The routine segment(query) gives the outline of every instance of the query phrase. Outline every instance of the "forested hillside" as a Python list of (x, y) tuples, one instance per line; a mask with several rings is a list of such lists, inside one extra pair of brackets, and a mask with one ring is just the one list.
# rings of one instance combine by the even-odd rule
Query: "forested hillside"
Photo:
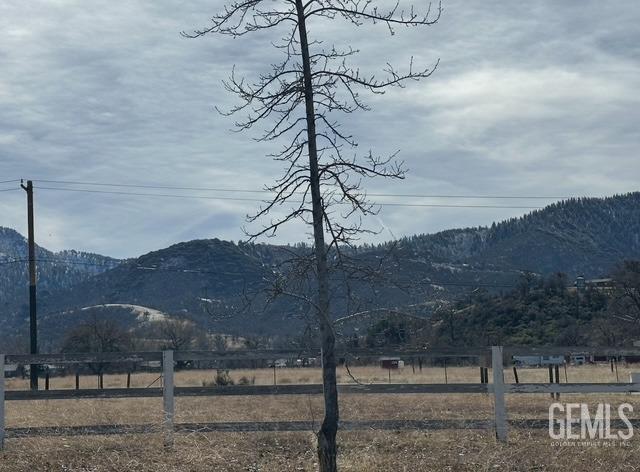
[[(63, 289), (69, 289), (77, 284), (94, 276), (117, 266), (121, 262), (116, 259), (95, 254), (71, 250), (54, 253), (36, 245), (37, 273), (38, 289), (39, 293), (45, 296)], [(28, 247), (27, 240), (13, 229), (0, 227), (0, 308), (6, 316), (15, 312), (17, 307), (21, 307), (28, 302)]]
[[(375, 246), (365, 245), (341, 250), (353, 265), (365, 270), (339, 269), (332, 273), (333, 316), (340, 318), (358, 312), (372, 314), (394, 309), (410, 310), (413, 315), (429, 318), (439, 309), (480, 294), (485, 298), (472, 305), (481, 308), (459, 307), (465, 314), (455, 334), (466, 343), (471, 342), (468, 335), (486, 326), (484, 338), (474, 337), (472, 341), (491, 341), (492, 326), (505, 339), (515, 342), (539, 341), (570, 332), (560, 326), (574, 326), (581, 333), (585, 332), (584, 316), (597, 308), (574, 303), (569, 293), (555, 298), (546, 293), (544, 303), (535, 298), (537, 289), (530, 292), (531, 299), (491, 298), (514, 290), (525, 276), (542, 280), (561, 272), (565, 286), (570, 286), (580, 273), (588, 278), (606, 276), (624, 260), (640, 259), (640, 192), (601, 199), (583, 198), (560, 202), (524, 216), (485, 227), (452, 230), (430, 235), (418, 235)], [(277, 286), (282, 278), (307, 280), (297, 276), (289, 260), (310, 252), (305, 245), (287, 246), (229, 242), (212, 239), (185, 242), (123, 262), (103, 256), (70, 251), (54, 254), (42, 248), (37, 249), (39, 308), (42, 329), (58, 333), (77, 322), (81, 308), (103, 304), (137, 304), (198, 322), (205, 330), (240, 335), (294, 334), (305, 327), (309, 304), (302, 299), (283, 295), (288, 287)], [(25, 332), (28, 299), (27, 246), (25, 239), (13, 230), (0, 227), (0, 254), (1, 332), (4, 337)], [(520, 323), (519, 313), (532, 313), (531, 304), (538, 303), (536, 323)], [(364, 327), (351, 324), (344, 332)], [(337, 253), (331, 253), (330, 261), (338, 262)]]
[[(581, 274), (591, 278), (608, 273), (616, 262), (626, 258), (640, 257), (640, 192), (605, 198), (578, 198), (555, 203), (520, 217), (494, 224), (490, 227), (461, 229), (446, 231), (432, 235), (419, 235), (399, 239), (398, 248), (413, 256), (437, 262), (485, 264), (504, 270), (512, 269), (530, 271), (545, 274), (561, 271), (573, 276)], [(389, 247), (396, 242), (382, 246)]]
[(514, 289), (498, 294), (482, 290), (475, 291), (457, 302), (442, 307), (428, 319), (418, 320), (396, 316), (386, 318), (370, 325), (364, 338), (359, 340), (370, 346), (483, 346), (496, 345), (615, 346), (630, 345), (640, 338), (640, 271), (640, 261), (625, 261), (612, 272), (612, 278), (596, 285), (587, 284), (582, 291), (572, 287), (565, 274), (553, 274), (545, 278), (528, 273), (519, 279)]

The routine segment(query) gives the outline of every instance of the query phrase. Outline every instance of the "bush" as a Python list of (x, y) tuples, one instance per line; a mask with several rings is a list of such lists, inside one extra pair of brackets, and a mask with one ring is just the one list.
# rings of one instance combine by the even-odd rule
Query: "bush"
[(225, 386), (234, 385), (235, 383), (229, 374), (229, 370), (218, 369), (215, 378), (212, 382), (203, 381), (203, 386), (206, 387), (221, 386)]
[(252, 378), (245, 377), (247, 376), (242, 376), (238, 381), (238, 385), (254, 385), (255, 383), (255, 376), (250, 377)]
[(226, 370), (218, 369), (216, 375), (215, 380), (215, 384), (218, 386), (223, 386), (234, 385), (234, 381), (233, 380), (230, 376), (228, 370)]

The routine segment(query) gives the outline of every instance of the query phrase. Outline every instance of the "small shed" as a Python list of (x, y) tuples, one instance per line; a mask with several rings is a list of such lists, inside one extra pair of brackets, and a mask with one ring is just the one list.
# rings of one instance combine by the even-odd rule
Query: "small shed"
[(386, 369), (398, 369), (404, 367), (404, 362), (398, 357), (382, 357), (379, 359), (380, 363), (380, 367)]
[(21, 367), (17, 364), (5, 364), (4, 372), (4, 376), (7, 378), (14, 378), (20, 376), (22, 371)]
[(572, 365), (580, 366), (588, 363), (590, 359), (589, 355), (585, 353), (572, 353), (570, 356), (570, 361)]

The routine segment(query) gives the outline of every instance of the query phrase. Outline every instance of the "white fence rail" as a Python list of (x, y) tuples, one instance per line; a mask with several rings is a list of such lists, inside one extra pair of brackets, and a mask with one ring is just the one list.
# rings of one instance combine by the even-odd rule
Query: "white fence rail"
[[(322, 393), (322, 385), (309, 384), (272, 386), (268, 385), (211, 387), (176, 387), (174, 383), (174, 360), (206, 360), (219, 359), (226, 360), (271, 359), (276, 354), (263, 352), (226, 354), (207, 352), (181, 352), (165, 351), (161, 353), (121, 353), (45, 355), (20, 355), (6, 356), (0, 353), (0, 449), (4, 447), (5, 431), (5, 401), (16, 401), (91, 398), (120, 398), (163, 397), (163, 433), (165, 446), (171, 447), (173, 443), (175, 408), (174, 397), (179, 396), (266, 395), (305, 395)], [(4, 378), (5, 362), (44, 363), (127, 362), (153, 360), (162, 359), (163, 388), (127, 388), (27, 391), (6, 391)], [(494, 394), (494, 426), (497, 439), (503, 442), (508, 440), (508, 418), (505, 400), (505, 394), (525, 393), (529, 394), (558, 393), (640, 393), (640, 383), (532, 383), (504, 384), (504, 348), (495, 345), (491, 350), (491, 362), (493, 373), (493, 384), (476, 383), (454, 384), (376, 384), (364, 385), (344, 384), (339, 386), (339, 394), (418, 394), (475, 393)], [(486, 350), (463, 351), (413, 352), (413, 356), (431, 357), (486, 358)], [(368, 353), (368, 357), (375, 357), (380, 353)], [(258, 428), (261, 423), (254, 423)]]

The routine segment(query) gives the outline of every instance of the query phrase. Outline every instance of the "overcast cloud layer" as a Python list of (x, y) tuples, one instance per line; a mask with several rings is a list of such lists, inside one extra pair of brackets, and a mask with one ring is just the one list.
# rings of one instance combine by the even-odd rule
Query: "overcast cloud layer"
[[(367, 182), (370, 192), (404, 194), (600, 196), (637, 190), (640, 173), (637, 151), (640, 144), (640, 6), (636, 0), (560, 2), (550, 0), (529, 2), (446, 0), (439, 24), (417, 30), (400, 29), (392, 38), (383, 26), (355, 28), (341, 21), (311, 23), (312, 36), (362, 50), (352, 63), (372, 74), (389, 62), (401, 67), (412, 55), (416, 64), (428, 66), (440, 59), (438, 70), (430, 79), (366, 99), (373, 111), (345, 117), (344, 126), (356, 135), (362, 148), (384, 153), (399, 149), (410, 173), (404, 182)], [(223, 2), (191, 1), (4, 0), (0, 5), (0, 181), (14, 178), (199, 187), (258, 189), (278, 176), (280, 165), (263, 156), (274, 149), (251, 140), (258, 135), (230, 133), (233, 121), (215, 113), (213, 106), (227, 107), (234, 102), (220, 84), (236, 63), (237, 71), (253, 78), (279, 58), (266, 35), (233, 39), (211, 36), (189, 41), (178, 32), (207, 25), (208, 17), (223, 6)], [(244, 216), (257, 208), (259, 202), (94, 194), (47, 190), (55, 185), (36, 182), (37, 242), (51, 249), (75, 248), (120, 257), (133, 256), (183, 240), (213, 237), (236, 240), (243, 238)], [(377, 240), (456, 227), (483, 225), (528, 211), (523, 209), (426, 208), (385, 206), (369, 226), (384, 229)], [(0, 224), (26, 233), (24, 191), (0, 192)], [(549, 200), (476, 200), (385, 198), (392, 202), (540, 206)], [(307, 238), (305, 227), (294, 224), (278, 235), (274, 242), (296, 242)], [(178, 194), (254, 198), (253, 194), (174, 191)], [(169, 193), (165, 191), (127, 190), (148, 193)], [(0, 184), (0, 190), (17, 184)]]

